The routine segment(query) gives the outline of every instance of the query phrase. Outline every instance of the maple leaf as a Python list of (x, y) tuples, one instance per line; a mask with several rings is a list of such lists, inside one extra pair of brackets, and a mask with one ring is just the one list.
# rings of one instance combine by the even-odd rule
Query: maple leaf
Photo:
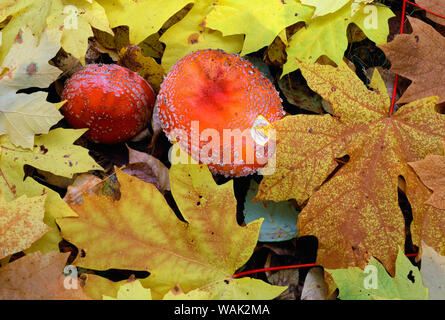
[[(409, 164), (414, 170), (419, 177), (423, 184), (433, 191), (432, 196), (424, 203), (435, 207), (439, 209), (445, 210), (445, 157), (440, 155), (427, 155), (424, 159), (417, 161), (413, 162), (409, 162)], [(443, 142), (444, 148), (445, 150), (445, 142)]]
[(119, 288), (116, 294), (117, 298), (103, 295), (103, 300), (152, 300), (151, 291), (152, 290), (144, 288), (139, 280), (135, 280), (122, 284)]
[(56, 31), (44, 32), (39, 44), (37, 38), (32, 35), (32, 31), (28, 28), (20, 29), (20, 39), (13, 45), (0, 68), (0, 134), (8, 134), (15, 145), (32, 148), (35, 134), (47, 133), (50, 127), (58, 122), (63, 117), (57, 109), (56, 105), (46, 101), (47, 92), (35, 92), (31, 94), (21, 93), (17, 94), (17, 90), (33, 87), (47, 88), (60, 74), (60, 70), (48, 64), (48, 60), (54, 57), (60, 48), (60, 33)]
[[(416, 3), (421, 6), (431, 11), (432, 11), (441, 15), (445, 15), (445, 6), (443, 1), (441, 0), (417, 0)], [(439, 17), (429, 12), (426, 12), (426, 14), (427, 18), (435, 22), (440, 24), (445, 25), (445, 19), (441, 17)]]
[(24, 195), (31, 197), (39, 196), (46, 194), (44, 222), (52, 229), (32, 245), (30, 251), (39, 250), (43, 252), (58, 250), (58, 244), (61, 238), (54, 220), (56, 217), (71, 216), (75, 214), (56, 192), (40, 184), (30, 177), (25, 179), (24, 164), (29, 165), (44, 171), (51, 172), (62, 177), (71, 177), (76, 173), (92, 170), (103, 170), (88, 154), (88, 150), (72, 144), (87, 130), (83, 129), (79, 130), (58, 128), (50, 131), (47, 135), (41, 135), (35, 138), (35, 145), (32, 150), (15, 147), (7, 135), (0, 136), (0, 189), (5, 199), (9, 201)]
[(391, 63), (391, 71), (401, 75), (413, 81), (413, 82), (396, 103), (403, 103), (410, 102), (424, 97), (433, 96), (439, 96), (439, 103), (445, 102), (445, 66), (442, 62), (443, 52), (445, 49), (445, 38), (432, 27), (418, 19), (408, 17), (410, 23), (413, 29), (411, 34), (396, 35), (394, 40), (386, 44), (380, 46)]
[(108, 279), (95, 274), (86, 273), (83, 274), (85, 285), (84, 283), (83, 289), (84, 293), (89, 297), (94, 300), (102, 300), (104, 296), (112, 298), (116, 298), (119, 290), (122, 285), (128, 282), (128, 280), (116, 281), (112, 281)]
[(388, 274), (383, 266), (375, 258), (371, 258), (370, 262), (364, 270), (357, 267), (351, 267), (347, 269), (325, 270), (331, 274), (339, 288), (339, 299), (348, 300), (387, 300), (391, 299), (414, 300), (426, 300), (428, 297), (428, 289), (423, 286), (419, 269), (411, 264), (408, 258), (404, 255), (402, 250), (399, 249), (396, 264), (396, 271), (394, 279)]
[(175, 288), (171, 290), (164, 296), (163, 300), (270, 300), (280, 295), (288, 287), (284, 286), (274, 286), (258, 279), (246, 278), (241, 278), (239, 279), (233, 279), (215, 282), (203, 287), (185, 293), (179, 288)]
[(236, 222), (236, 200), (233, 194), (233, 181), (218, 186), (214, 181), (208, 168), (203, 165), (173, 165), (170, 171), (171, 188), (172, 194), (186, 222), (182, 222), (177, 218), (155, 186), (119, 171), (116, 174), (121, 187), (121, 197), (119, 201), (91, 194), (84, 196), (84, 204), (71, 206), (78, 213), (78, 218), (62, 218), (57, 220), (64, 238), (78, 247), (86, 254), (77, 257), (74, 263), (87, 268), (98, 270), (106, 270), (112, 268), (149, 271), (150, 275), (147, 279), (141, 280), (144, 286), (150, 288), (153, 295), (160, 298), (169, 290), (178, 284), (185, 292), (216, 282), (222, 282), (232, 276), (234, 272), (248, 260), (257, 242), (261, 221), (255, 221), (241, 228)]
[(322, 0), (301, 0), (301, 3), (306, 4), (304, 5), (314, 6), (316, 9), (313, 16), (322, 16), (337, 11), (347, 4), (350, 4), (351, 10), (354, 10), (353, 6), (358, 7), (360, 3), (368, 4), (373, 2), (373, 0), (354, 0), (351, 4), (349, 0), (326, 1)]
[(194, 0), (141, 0), (137, 1), (133, 0), (97, 0), (105, 10), (112, 28), (122, 25), (129, 25), (130, 33), (130, 42), (133, 44), (138, 44), (151, 35), (157, 32), (168, 19), (188, 4), (196, 1)]
[(162, 60), (162, 65), (167, 72), (180, 58), (194, 51), (202, 49), (221, 49), (229, 53), (237, 53), (241, 51), (243, 43), (243, 35), (233, 35), (224, 37), (221, 32), (206, 27), (206, 18), (213, 9), (214, 0), (195, 0), (194, 5), (184, 18), (172, 26), (158, 39), (166, 45)]
[(82, 0), (49, 0), (45, 1), (37, 0), (18, 0), (0, 9), (0, 21), (2, 21), (11, 15), (11, 19), (2, 32), (3, 38), (3, 42), (0, 48), (0, 62), (4, 58), (15, 41), (20, 29), (27, 24), (38, 39), (45, 28), (62, 30), (61, 44), (66, 51), (83, 61), (88, 45), (88, 37), (93, 36), (92, 27), (113, 34), (109, 26), (108, 20), (104, 10), (95, 0), (88, 1)]
[(294, 0), (287, 1), (271, 0), (243, 0), (239, 1), (229, 0), (222, 0), (215, 3), (213, 10), (206, 17), (206, 26), (212, 29), (221, 31), (224, 36), (230, 35), (245, 34), (245, 38), (241, 55), (245, 55), (258, 50), (272, 43), (277, 36), (287, 27), (300, 21), (306, 21), (311, 17), (313, 10), (310, 8), (302, 5)]
[[(69, 253), (52, 252), (44, 255), (38, 252), (27, 255), (0, 268), (0, 282), (2, 285), (0, 288), (0, 300), (88, 300), (88, 297), (84, 294), (77, 278), (66, 277), (63, 273), (64, 269)], [(68, 285), (69, 289), (64, 287)]]
[(27, 249), (33, 243), (50, 229), (43, 223), (45, 196), (29, 198), (23, 196), (7, 203), (3, 198), (0, 198), (0, 259), (11, 254)]
[(445, 300), (445, 256), (438, 254), (433, 248), (429, 247), (426, 243), (422, 241), (422, 245), (421, 266), (420, 273), (422, 277), (423, 284), (429, 289), (429, 300)]
[[(343, 59), (344, 53), (348, 46), (347, 29), (352, 22), (359, 27), (369, 39), (378, 44), (386, 43), (389, 32), (388, 19), (394, 16), (391, 10), (387, 7), (374, 5), (366, 5), (362, 3), (352, 11), (351, 7), (353, 0), (349, 0), (350, 5), (345, 5), (340, 9), (331, 13), (322, 16), (316, 17), (308, 22), (305, 28), (301, 28), (290, 38), (288, 47), (286, 51), (287, 55), (287, 61), (283, 67), (282, 76), (295, 70), (298, 68), (296, 58), (305, 62), (314, 62), (324, 55), (337, 64)], [(369, 6), (375, 9), (368, 11), (367, 6)]]
[[(380, 260), (388, 271), (393, 275), (398, 247), (403, 247), (405, 239), (404, 218), (398, 204), (398, 176), (406, 178), (406, 193), (413, 210), (413, 222), (411, 226), (414, 244), (420, 244), (421, 240), (427, 241), (439, 252), (445, 251), (441, 223), (445, 215), (432, 212), (423, 205), (422, 198), (429, 196), (407, 162), (417, 161), (432, 153), (443, 154), (442, 140), (445, 134), (445, 116), (435, 111), (437, 97), (426, 98), (406, 105), (392, 115), (388, 115), (390, 101), (384, 82), (375, 70), (370, 87), (374, 89), (370, 91), (344, 62), (338, 68), (301, 62), (299, 66), (311, 89), (318, 93), (332, 105), (333, 116), (301, 115), (289, 116), (275, 123), (277, 142), (275, 174), (263, 177), (256, 200), (266, 200), (281, 201), (294, 198), (301, 204), (311, 197), (299, 216), (298, 227), (300, 235), (315, 235), (318, 239), (317, 263), (331, 270), (351, 266), (364, 267), (371, 255)], [(325, 181), (337, 166), (336, 158), (346, 157), (350, 159), (329, 180)]]

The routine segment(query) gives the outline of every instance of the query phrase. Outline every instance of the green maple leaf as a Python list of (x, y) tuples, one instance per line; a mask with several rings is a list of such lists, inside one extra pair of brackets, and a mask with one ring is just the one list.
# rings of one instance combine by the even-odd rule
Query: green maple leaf
[(396, 271), (394, 279), (388, 274), (383, 266), (375, 258), (371, 258), (370, 262), (364, 270), (357, 267), (350, 267), (346, 269), (327, 269), (327, 271), (333, 278), (339, 289), (339, 298), (346, 300), (386, 300), (390, 299), (417, 300), (424, 300), (428, 298), (428, 289), (423, 286), (420, 272), (418, 268), (412, 265), (399, 247), (399, 251), (396, 262)]

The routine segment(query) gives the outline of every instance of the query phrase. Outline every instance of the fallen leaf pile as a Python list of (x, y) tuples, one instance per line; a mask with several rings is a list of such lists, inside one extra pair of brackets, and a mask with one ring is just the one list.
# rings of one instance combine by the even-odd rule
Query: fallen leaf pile
[[(437, 0), (416, 0), (417, 4), (437, 14), (420, 10), (407, 10), (405, 34), (399, 34), (403, 1), (339, 0), (218, 0), (8, 0), (0, 2), (0, 299), (67, 300), (302, 300), (343, 299), (354, 300), (445, 299), (445, 114), (444, 22), (445, 4)], [(219, 49), (242, 57), (257, 67), (279, 92), (286, 115), (280, 120), (254, 129), (257, 136), (274, 131), (274, 154), (258, 173), (237, 179), (211, 173), (205, 164), (173, 162), (178, 146), (166, 138), (155, 111), (149, 125), (128, 141), (110, 145), (91, 142), (83, 136), (87, 129), (72, 129), (61, 111), (61, 94), (69, 77), (88, 64), (117, 64), (142, 76), (157, 94), (172, 66), (185, 55), (203, 49)], [(307, 272), (286, 266), (310, 263), (318, 265)], [(418, 254), (415, 259), (406, 258), (406, 254)], [(393, 101), (396, 112), (388, 114)], [(400, 82), (395, 86), (395, 73)]]

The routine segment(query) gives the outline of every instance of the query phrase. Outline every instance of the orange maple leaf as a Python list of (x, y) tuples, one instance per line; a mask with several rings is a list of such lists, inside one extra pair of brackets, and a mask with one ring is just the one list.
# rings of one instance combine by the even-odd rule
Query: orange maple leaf
[[(378, 258), (390, 273), (394, 274), (398, 247), (404, 247), (405, 237), (405, 221), (398, 203), (398, 180), (400, 175), (406, 179), (406, 192), (412, 206), (414, 220), (411, 227), (415, 244), (420, 245), (419, 241), (428, 238), (438, 252), (445, 252), (444, 235), (444, 224), (440, 225), (440, 221), (445, 221), (445, 212), (433, 212), (422, 203), (429, 192), (420, 182), (407, 162), (421, 160), (429, 153), (443, 154), (442, 140), (445, 136), (445, 117), (434, 110), (438, 97), (430, 97), (405, 105), (392, 116), (388, 114), (390, 100), (384, 83), (378, 72), (374, 72), (370, 91), (343, 62), (338, 68), (316, 64), (299, 63), (300, 68), (310, 87), (332, 104), (333, 116), (303, 115), (289, 116), (273, 124), (277, 134), (276, 168), (274, 174), (263, 178), (256, 199), (280, 201), (295, 198), (301, 205), (310, 197), (309, 201), (300, 214), (298, 225), (300, 236), (315, 235), (318, 239), (317, 263), (329, 269), (346, 268), (350, 266), (365, 267), (371, 256)], [(338, 164), (335, 159), (346, 156), (350, 158), (338, 171), (334, 172)]]
[(0, 300), (90, 300), (84, 293), (79, 281), (79, 279), (65, 276), (63, 272), (69, 253), (50, 252), (44, 255), (39, 252), (35, 252), (27, 255), (4, 266), (0, 270)]

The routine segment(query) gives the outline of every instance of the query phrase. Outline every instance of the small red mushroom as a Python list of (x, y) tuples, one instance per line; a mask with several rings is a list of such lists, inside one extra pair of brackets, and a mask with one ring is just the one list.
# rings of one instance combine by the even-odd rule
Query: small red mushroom
[(147, 126), (154, 106), (155, 96), (153, 89), (140, 75), (126, 68), (111, 64), (91, 64), (74, 74), (66, 83), (61, 98), (66, 101), (62, 108), (62, 112), (70, 125), (74, 128), (90, 128), (84, 135), (88, 139), (97, 143), (113, 144), (125, 141), (137, 135), (143, 128)]
[(283, 117), (284, 113), (279, 95), (271, 82), (249, 62), (238, 55), (229, 54), (221, 50), (208, 49), (194, 52), (180, 59), (172, 68), (164, 80), (156, 100), (155, 111), (163, 129), (171, 140), (176, 140), (183, 150), (187, 151), (195, 160), (206, 163), (212, 172), (234, 177), (243, 176), (257, 172), (268, 161), (268, 143), (257, 143), (250, 132), (258, 124), (277, 121)]

